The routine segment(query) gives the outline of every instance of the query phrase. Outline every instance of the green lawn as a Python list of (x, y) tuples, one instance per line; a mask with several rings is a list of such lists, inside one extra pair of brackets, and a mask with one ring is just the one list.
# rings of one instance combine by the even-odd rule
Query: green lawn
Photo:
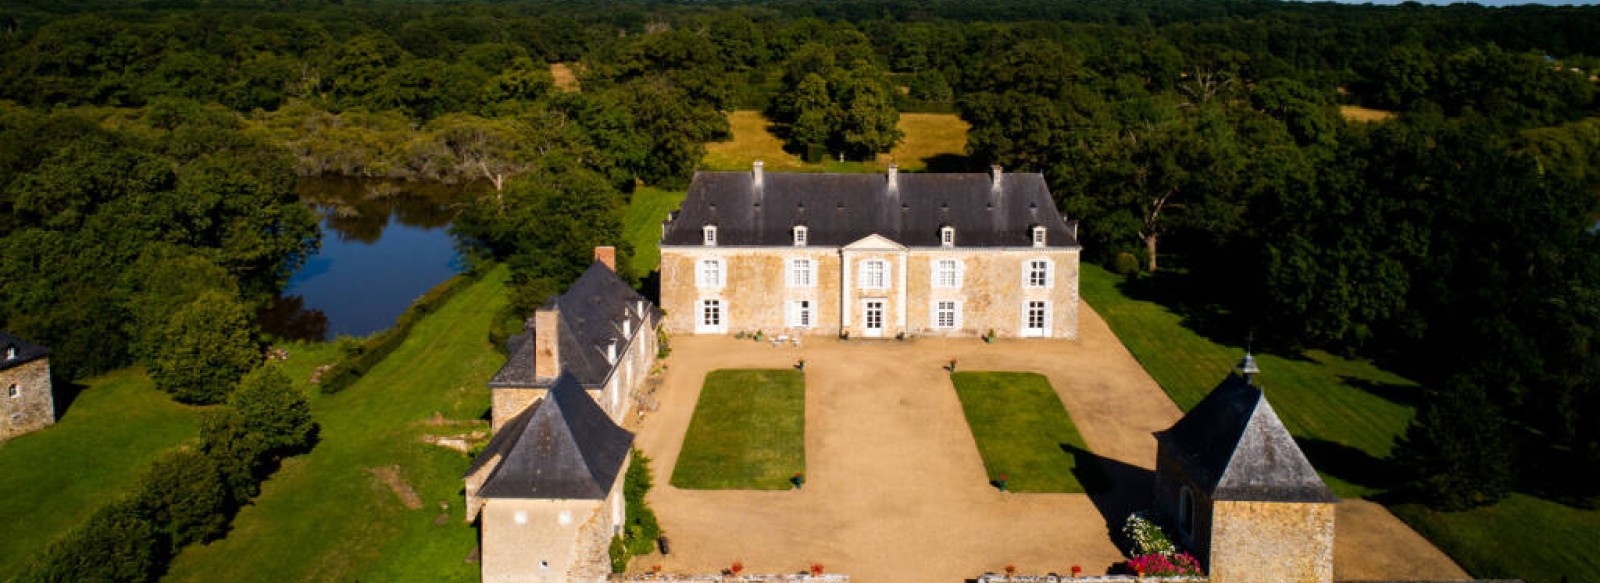
[(178, 404), (156, 389), (146, 375), (130, 368), (85, 381), (85, 388), (54, 427), (15, 438), (0, 447), (0, 523), (9, 535), (0, 537), (0, 582), (18, 576), (30, 559), (55, 539), (83, 521), (99, 507), (131, 491), (136, 479), (160, 452), (198, 435), (199, 419), (206, 409)]
[[(419, 442), (422, 435), (461, 432), (478, 425), (433, 426), (427, 422), (436, 412), (449, 419), (477, 419), (488, 409), (489, 395), (484, 383), (504, 361), (487, 342), (490, 319), (506, 303), (506, 271), (502, 266), (462, 291), (437, 311), (423, 317), (401, 348), (351, 387), (336, 395), (313, 394), (313, 415), (322, 428), (321, 441), (311, 453), (291, 459), (264, 485), (259, 499), (240, 513), (226, 538), (208, 546), (187, 548), (174, 563), (167, 581), (477, 581), (477, 565), (463, 562), (478, 540), (475, 529), (462, 523), (461, 476), (470, 460), (463, 454)], [(334, 356), (326, 345), (291, 345), (290, 373), (301, 386), (318, 360)], [(391, 488), (370, 475), (369, 468), (397, 466), (401, 477), (423, 500), (422, 509), (406, 509)], [(441, 513), (440, 502), (449, 503), (449, 517), (442, 526), (432, 524)]]
[[(1015, 372), (957, 372), (951, 377), (990, 479), (997, 480), (1004, 474), (1007, 478), (1007, 489), (1016, 492), (1046, 492), (1081, 493), (1086, 491), (1077, 474), (1081, 471), (1095, 471), (1085, 443), (1048, 380), (1040, 374)], [(1081, 461), (1083, 470), (1077, 469)]]
[(634, 273), (642, 277), (657, 269), (660, 259), (661, 222), (665, 220), (669, 212), (678, 208), (686, 197), (686, 192), (665, 191), (652, 187), (644, 187), (634, 193), (624, 216), (624, 239), (632, 245), (634, 252), (629, 268)]
[[(1393, 486), (1394, 470), (1386, 466), (1390, 447), (1409, 421), (1418, 390), (1414, 384), (1362, 361), (1349, 360), (1318, 352), (1298, 355), (1257, 354), (1266, 395), (1334, 491), (1341, 496), (1371, 496)], [(1478, 577), (1518, 577), (1533, 583), (1555, 583), (1563, 581), (1600, 581), (1600, 558), (1593, 550), (1600, 547), (1600, 511), (1580, 510), (1521, 494), (1516, 494), (1492, 506), (1456, 513), (1437, 512), (1418, 505), (1396, 505), (1390, 509)], [(1160, 304), (1130, 299), (1119, 290), (1120, 277), (1087, 263), (1081, 267), (1081, 295), (1103, 316), (1119, 338), (1179, 406), (1188, 409), (1220, 381), (1242, 352), (1241, 347), (1217, 344), (1183, 326), (1181, 318)]]
[[(1367, 496), (1384, 489), (1389, 475), (1382, 467), (1395, 437), (1402, 432), (1415, 412), (1409, 404), (1421, 391), (1412, 382), (1362, 361), (1346, 359), (1312, 350), (1298, 355), (1257, 354), (1261, 381), (1270, 402), (1334, 491), (1341, 496)], [(1122, 342), (1181, 409), (1188, 410), (1218, 385), (1243, 355), (1244, 347), (1218, 344), (1183, 326), (1181, 317), (1159, 304), (1127, 298), (1118, 288), (1122, 278), (1092, 264), (1081, 265), (1080, 294), (1104, 318)]]
[(793, 476), (804, 471), (805, 380), (802, 372), (791, 370), (715, 370), (707, 375), (670, 482), (673, 486), (689, 489), (788, 489)]

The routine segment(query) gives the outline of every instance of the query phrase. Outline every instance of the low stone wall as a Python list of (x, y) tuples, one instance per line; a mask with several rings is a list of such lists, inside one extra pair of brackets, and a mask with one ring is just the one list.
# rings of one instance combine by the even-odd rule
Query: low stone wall
[(697, 583), (773, 583), (777, 582), (792, 583), (848, 583), (850, 579), (847, 574), (823, 574), (815, 576), (807, 574), (750, 574), (742, 575), (698, 574), (664, 574), (618, 574), (611, 577), (610, 581), (655, 581)]
[(986, 573), (975, 580), (980, 583), (1141, 583), (1205, 583), (1209, 581), (1208, 577), (1198, 576), (1142, 577), (1127, 575), (1084, 576), (1076, 577), (1053, 575), (1021, 575), (1008, 577), (1004, 575)]

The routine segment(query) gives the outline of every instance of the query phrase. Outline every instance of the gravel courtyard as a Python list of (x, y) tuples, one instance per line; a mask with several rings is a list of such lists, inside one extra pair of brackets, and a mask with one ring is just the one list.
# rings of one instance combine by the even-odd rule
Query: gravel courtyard
[[(1122, 557), (1111, 541), (1108, 523), (1118, 526), (1128, 511), (1148, 506), (1155, 453), (1153, 432), (1168, 427), (1181, 413), (1086, 304), (1080, 310), (1082, 342), (1001, 340), (990, 346), (975, 339), (853, 340), (808, 337), (800, 348), (722, 337), (674, 336), (664, 379), (655, 396), (661, 406), (634, 428), (658, 478), (650, 499), (671, 542), (672, 555), (637, 558), (631, 567), (639, 572), (658, 564), (667, 572), (715, 572), (741, 560), (747, 572), (801, 572), (814, 562), (861, 582), (908, 581), (958, 581), (1013, 564), (1023, 573), (1065, 572), (1079, 564), (1086, 574), (1103, 572)], [(806, 358), (806, 485), (801, 491), (702, 491), (677, 489), (667, 484), (707, 371), (726, 368), (784, 368)], [(1006, 494), (991, 487), (944, 365), (959, 358), (959, 369), (1030, 371), (1046, 375), (1116, 488), (1108, 494)], [(1466, 578), (1465, 572), (1377, 504), (1356, 500), (1339, 504), (1335, 576), (1340, 579)]]

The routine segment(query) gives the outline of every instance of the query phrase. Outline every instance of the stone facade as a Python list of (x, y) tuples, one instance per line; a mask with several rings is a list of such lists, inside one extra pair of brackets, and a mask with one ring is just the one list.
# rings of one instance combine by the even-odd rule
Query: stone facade
[[(797, 335), (838, 335), (846, 333), (852, 338), (907, 335), (977, 337), (992, 329), (1000, 337), (1038, 336), (1077, 339), (1079, 248), (939, 248), (905, 247), (882, 237), (872, 237), (842, 248), (806, 247), (723, 247), (663, 246), (661, 303), (667, 315), (663, 324), (666, 331), (680, 334), (754, 332)], [(883, 261), (883, 287), (863, 285), (864, 262)], [(707, 326), (703, 312), (707, 299), (719, 302), (721, 326)], [(1027, 327), (1028, 308), (1045, 308), (1044, 329)], [(1030, 271), (1042, 260), (1044, 285), (1030, 285)], [(795, 260), (809, 261), (809, 277), (795, 277)], [(868, 309), (880, 310), (881, 324), (875, 330), (868, 327)], [(707, 261), (716, 263), (720, 278), (706, 278), (703, 273)], [(939, 322), (940, 301), (954, 311)], [(810, 310), (802, 322), (800, 309)]]
[(1217, 501), (1212, 507), (1210, 536), (1209, 573), (1213, 583), (1326, 583), (1333, 580), (1333, 554), (1335, 530), (1334, 504), (1323, 503), (1232, 501)]
[(48, 358), (39, 358), (0, 369), (0, 443), (15, 437), (53, 425), (56, 418)]
[[(606, 500), (536, 499), (489, 499), (482, 509), (482, 580), (488, 583), (515, 582), (605, 581), (610, 572), (607, 550), (611, 539), (619, 532), (624, 520), (623, 480), (617, 479)], [(620, 475), (626, 473), (626, 463)]]

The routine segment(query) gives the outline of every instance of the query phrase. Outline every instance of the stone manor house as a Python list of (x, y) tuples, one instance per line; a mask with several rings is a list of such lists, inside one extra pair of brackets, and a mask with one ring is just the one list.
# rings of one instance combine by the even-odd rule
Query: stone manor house
[(464, 476), (467, 521), (480, 520), (481, 576), (485, 582), (601, 581), (610, 571), (607, 547), (626, 519), (623, 486), (634, 436), (619, 425), (632, 410), (635, 395), (656, 357), (660, 311), (615, 274), (615, 249), (601, 246), (591, 267), (564, 293), (536, 311), (525, 333), (511, 338), (508, 361), (489, 383), (493, 396), (491, 429), (494, 435)]
[(661, 301), (668, 333), (721, 334), (740, 332), (798, 335), (824, 334), (854, 337), (967, 336), (1078, 338), (1078, 244), (1075, 224), (1063, 221), (1041, 174), (1004, 174), (998, 166), (989, 173), (899, 173), (892, 164), (886, 174), (765, 173), (759, 160), (749, 172), (700, 172), (695, 175), (682, 208), (662, 224)]
[(49, 349), (0, 331), (0, 392), (0, 432), (0, 443), (13, 437), (54, 425), (56, 417), (49, 363)]

